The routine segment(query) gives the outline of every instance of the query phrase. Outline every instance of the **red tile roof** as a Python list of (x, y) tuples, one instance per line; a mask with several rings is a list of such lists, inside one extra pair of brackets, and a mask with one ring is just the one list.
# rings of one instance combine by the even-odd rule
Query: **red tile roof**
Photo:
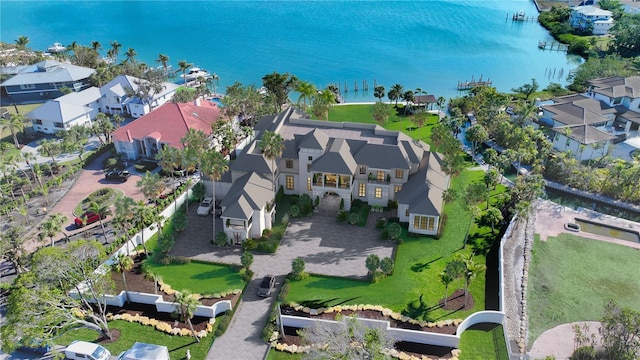
[(211, 134), (211, 124), (217, 121), (220, 116), (220, 108), (213, 103), (205, 101), (202, 101), (200, 106), (190, 103), (175, 103), (169, 102), (149, 113), (116, 130), (112, 134), (113, 140), (119, 140), (131, 142), (135, 139), (142, 139), (148, 136), (158, 139), (160, 142), (176, 148), (182, 148), (181, 138), (187, 133), (188, 129), (200, 130), (207, 134)]

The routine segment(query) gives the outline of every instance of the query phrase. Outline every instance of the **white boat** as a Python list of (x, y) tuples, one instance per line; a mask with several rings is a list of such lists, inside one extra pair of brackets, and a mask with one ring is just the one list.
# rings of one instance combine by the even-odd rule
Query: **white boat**
[(205, 70), (197, 67), (191, 67), (185, 74), (181, 74), (180, 77), (184, 79), (187, 82), (195, 80), (202, 78), (206, 80), (211, 78), (211, 74)]
[(60, 43), (56, 42), (55, 43), (47, 48), (47, 51), (50, 53), (57, 53), (64, 52), (66, 49), (67, 48)]

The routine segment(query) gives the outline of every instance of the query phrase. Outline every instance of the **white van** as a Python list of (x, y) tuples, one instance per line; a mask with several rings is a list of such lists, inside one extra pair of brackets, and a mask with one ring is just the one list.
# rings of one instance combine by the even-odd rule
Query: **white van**
[(67, 359), (76, 360), (109, 360), (111, 357), (111, 353), (105, 348), (97, 344), (83, 341), (73, 341), (65, 350), (65, 355)]
[(170, 360), (168, 348), (166, 346), (136, 342), (130, 349), (122, 353), (118, 356), (117, 360)]

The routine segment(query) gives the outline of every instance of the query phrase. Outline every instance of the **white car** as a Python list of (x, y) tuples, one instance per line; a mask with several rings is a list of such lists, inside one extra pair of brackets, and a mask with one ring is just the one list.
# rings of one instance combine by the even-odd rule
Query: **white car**
[(212, 197), (205, 197), (200, 203), (197, 209), (197, 215), (203, 216), (207, 216), (211, 211), (214, 203)]
[(65, 350), (65, 355), (67, 359), (76, 360), (108, 360), (111, 358), (111, 354), (108, 350), (101, 346), (97, 344), (83, 341), (73, 341)]

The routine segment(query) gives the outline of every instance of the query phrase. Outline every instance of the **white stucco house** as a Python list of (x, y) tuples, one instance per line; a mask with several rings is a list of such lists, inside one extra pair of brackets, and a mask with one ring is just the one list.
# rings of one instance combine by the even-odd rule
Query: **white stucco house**
[[(256, 138), (247, 146), (230, 166), (230, 170), (216, 184), (216, 198), (221, 200), (223, 229), (232, 241), (237, 244), (251, 237), (259, 237), (264, 229), (269, 229), (274, 218), (275, 208), (273, 201), (275, 195), (271, 180), (273, 175), (276, 189), (282, 187), (285, 194), (308, 194), (314, 201), (317, 197), (321, 202), (327, 197), (333, 197), (344, 204), (344, 209), (349, 210), (353, 201), (357, 199), (372, 205), (388, 205), (390, 201), (397, 201), (399, 221), (408, 223), (410, 232), (432, 235), (437, 234), (444, 205), (442, 197), (449, 184), (449, 176), (442, 171), (442, 155), (430, 151), (428, 144), (415, 141), (403, 133), (384, 129), (376, 125), (368, 124), (327, 122), (307, 119), (305, 113), (295, 108), (290, 108), (277, 115), (265, 117), (259, 121), (255, 129)], [(282, 155), (273, 161), (266, 159), (259, 148), (259, 142), (265, 131), (274, 131), (282, 136), (284, 147)]]
[(144, 80), (131, 76), (121, 74), (100, 88), (101, 97), (101, 111), (108, 114), (118, 114), (124, 116), (130, 116), (134, 118), (138, 118), (149, 113), (153, 110), (169, 101), (173, 96), (179, 85), (167, 82), (162, 83), (163, 89), (158, 93), (149, 92), (148, 96), (142, 98), (130, 94), (136, 92), (140, 89), (140, 85)]
[(615, 22), (613, 18), (613, 13), (608, 10), (604, 10), (592, 5), (582, 6), (572, 7), (569, 21), (573, 29), (586, 30), (591, 29), (592, 35), (606, 35), (613, 26)]
[(39, 107), (30, 112), (25, 115), (26, 118), (31, 119), (34, 131), (49, 134), (53, 134), (59, 131), (67, 130), (74, 125), (90, 126), (95, 119), (99, 111), (101, 95), (99, 89), (95, 87), (91, 87), (78, 92), (73, 92), (59, 97), (53, 100), (49, 100)]

